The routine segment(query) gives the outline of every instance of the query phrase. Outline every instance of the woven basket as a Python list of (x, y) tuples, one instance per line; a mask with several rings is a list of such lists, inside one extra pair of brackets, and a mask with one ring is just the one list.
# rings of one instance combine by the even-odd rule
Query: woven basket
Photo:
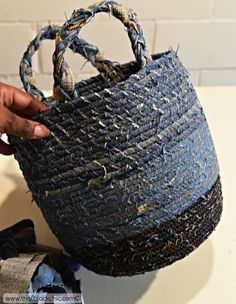
[[(215, 228), (220, 219), (222, 208), (222, 197), (218, 163), (212, 140), (203, 111), (189, 77), (176, 52), (171, 51), (149, 57), (142, 31), (135, 14), (112, 1), (104, 1), (99, 4), (75, 11), (70, 19), (61, 28), (50, 26), (42, 30), (29, 46), (21, 64), (21, 75), (26, 91), (37, 97), (42, 97), (44, 102), (49, 105), (48, 110), (32, 118), (46, 125), (51, 131), (50, 137), (40, 140), (24, 140), (11, 136), (10, 141), (16, 149), (15, 156), (19, 163), (34, 199), (40, 208), (51, 229), (69, 253), (77, 258), (82, 265), (96, 273), (114, 276), (131, 276), (167, 266), (187, 255), (199, 246)], [(97, 48), (77, 38), (81, 28), (90, 21), (95, 14), (100, 12), (108, 12), (123, 22), (130, 38), (136, 61), (122, 65), (105, 60)], [(41, 41), (46, 38), (56, 40), (56, 49), (53, 56), (54, 68), (54, 97), (45, 99), (42, 94), (32, 83), (31, 56), (38, 48)], [(98, 76), (75, 84), (68, 66), (63, 58), (65, 50), (69, 47), (85, 57), (101, 72)]]

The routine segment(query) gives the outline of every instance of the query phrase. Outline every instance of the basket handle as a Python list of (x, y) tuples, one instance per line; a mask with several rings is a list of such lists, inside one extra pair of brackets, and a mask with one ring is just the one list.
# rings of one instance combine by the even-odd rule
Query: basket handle
[[(37, 36), (31, 41), (25, 53), (24, 54), (20, 64), (20, 77), (24, 87), (25, 91), (33, 96), (38, 99), (44, 99), (45, 97), (43, 93), (35, 85), (35, 81), (33, 76), (32, 65), (32, 57), (39, 48), (43, 40), (55, 40), (58, 34), (62, 27), (55, 25), (50, 25), (41, 29)], [(113, 63), (103, 58), (99, 49), (95, 46), (90, 44), (84, 40), (76, 37), (70, 46), (71, 50), (75, 52), (80, 54), (89, 61), (96, 67), (99, 63), (98, 61), (101, 59), (106, 62), (104, 68), (100, 67), (100, 73), (103, 75), (107, 75), (109, 70), (110, 75), (114, 74), (118, 74), (118, 71), (116, 72), (117, 69)], [(67, 84), (67, 88), (72, 85), (74, 89), (74, 78), (72, 73), (67, 63), (64, 63), (64, 70), (63, 83)]]
[[(86, 9), (81, 9), (74, 11), (71, 17), (63, 26), (57, 36), (56, 43), (56, 48), (53, 55), (54, 73), (53, 71), (54, 79), (54, 86), (53, 90), (55, 98), (60, 101), (69, 100), (77, 97), (77, 93), (74, 88), (73, 84), (64, 81), (66, 72), (64, 58), (64, 54), (67, 48), (71, 47), (83, 26), (89, 22), (97, 13), (104, 12), (109, 13), (121, 21), (127, 29), (135, 57), (140, 67), (143, 67), (152, 60), (147, 51), (146, 42), (144, 38), (142, 29), (137, 19), (136, 15), (133, 11), (122, 6), (122, 5), (110, 0), (107, 0), (90, 6)], [(107, 67), (107, 61), (100, 57), (99, 60), (94, 60), (94, 65), (99, 71), (103, 70), (105, 73), (101, 75), (107, 79), (108, 83), (111, 87), (122, 79), (121, 75), (117, 72), (114, 65), (112, 66), (112, 73), (109, 73), (109, 69)]]

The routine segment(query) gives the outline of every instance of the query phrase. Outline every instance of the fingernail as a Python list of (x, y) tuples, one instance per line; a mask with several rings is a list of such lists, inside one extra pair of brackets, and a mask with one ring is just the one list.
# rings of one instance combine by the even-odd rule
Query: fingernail
[(35, 127), (34, 130), (34, 134), (33, 139), (37, 139), (45, 137), (49, 135), (50, 134), (49, 130), (45, 127), (43, 126), (39, 126), (39, 125)]

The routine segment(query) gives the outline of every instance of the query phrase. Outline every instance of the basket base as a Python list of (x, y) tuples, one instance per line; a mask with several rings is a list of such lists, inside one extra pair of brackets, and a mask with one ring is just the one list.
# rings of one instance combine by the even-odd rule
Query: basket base
[(198, 247), (214, 230), (220, 219), (222, 212), (222, 194), (220, 176), (210, 190), (194, 204), (183, 212), (155, 228), (150, 229), (141, 234), (132, 237), (128, 239), (115, 241), (108, 246), (95, 246), (91, 248), (87, 247), (79, 248), (66, 248), (69, 253), (76, 257), (83, 266), (99, 274), (113, 276), (131, 276), (162, 268), (173, 263), (178, 260), (182, 259)]

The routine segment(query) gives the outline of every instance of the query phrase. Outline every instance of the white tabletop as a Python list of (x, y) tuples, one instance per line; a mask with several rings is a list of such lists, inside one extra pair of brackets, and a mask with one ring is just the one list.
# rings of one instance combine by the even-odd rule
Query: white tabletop
[[(218, 304), (232, 304), (236, 302), (236, 203), (234, 205), (236, 184), (236, 145), (235, 141), (236, 121), (236, 87), (204, 87), (196, 89), (208, 120), (218, 155), (221, 171), (221, 176), (223, 185), (224, 207), (222, 219), (215, 232), (194, 252), (184, 259), (164, 269), (129, 278), (111, 278), (97, 275), (87, 270), (82, 267), (78, 274), (81, 278), (85, 296), (85, 304), (135, 304)], [(31, 218), (35, 224), (38, 243), (45, 244), (56, 247), (60, 247), (60, 245), (49, 229), (42, 216), (41, 212), (31, 200), (31, 194), (27, 192), (27, 187), (16, 162), (12, 157), (0, 156), (1, 189), (0, 194), (0, 230), (24, 218)]]

